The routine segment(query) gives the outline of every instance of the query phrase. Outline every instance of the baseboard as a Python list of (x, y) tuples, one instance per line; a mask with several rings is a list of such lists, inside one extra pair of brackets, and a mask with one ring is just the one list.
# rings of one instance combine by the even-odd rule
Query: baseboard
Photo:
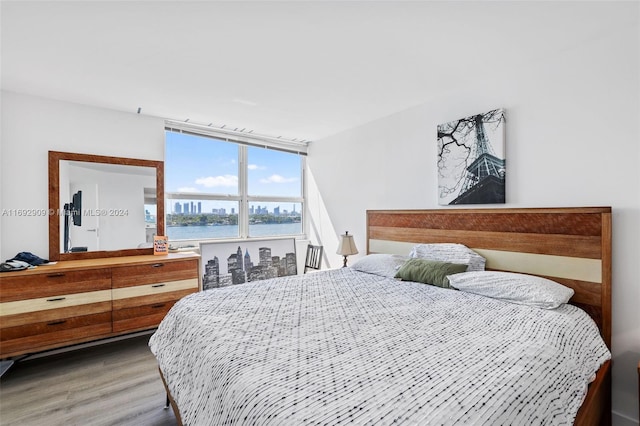
[(639, 426), (640, 422), (637, 419), (631, 418), (625, 415), (615, 411), (612, 411), (612, 426)]

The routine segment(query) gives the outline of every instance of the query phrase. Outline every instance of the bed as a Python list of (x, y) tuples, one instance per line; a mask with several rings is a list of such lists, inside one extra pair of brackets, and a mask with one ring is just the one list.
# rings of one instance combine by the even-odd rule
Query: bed
[[(350, 267), (217, 289), (188, 296), (175, 305), (150, 340), (171, 405), (180, 424), (331, 424), (562, 424), (597, 425), (610, 423), (611, 252), (611, 208), (544, 208), (540, 209), (476, 209), (367, 211), (367, 256)], [(570, 301), (551, 309), (503, 300), (472, 292), (395, 279), (394, 274), (417, 244), (453, 244), (466, 246), (484, 259), (487, 273), (515, 273), (528, 277), (550, 279), (573, 291)], [(381, 266), (381, 271), (366, 270), (373, 262), (399, 260), (393, 271)], [(473, 271), (450, 276), (474, 276)]]

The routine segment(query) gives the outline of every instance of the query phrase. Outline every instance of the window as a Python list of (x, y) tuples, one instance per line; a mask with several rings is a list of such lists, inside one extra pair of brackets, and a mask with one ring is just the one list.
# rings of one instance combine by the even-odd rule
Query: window
[(190, 129), (167, 127), (166, 134), (165, 167), (166, 233), (170, 241), (297, 235), (303, 234), (303, 215), (304, 201), (303, 178), (304, 154), (268, 145), (256, 146), (257, 141), (247, 141), (216, 134), (200, 134)]

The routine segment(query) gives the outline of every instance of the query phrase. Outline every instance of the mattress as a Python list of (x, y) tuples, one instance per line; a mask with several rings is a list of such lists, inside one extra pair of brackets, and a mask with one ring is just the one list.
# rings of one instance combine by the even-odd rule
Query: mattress
[(550, 310), (510, 303), (473, 294), (359, 272), (349, 268), (299, 275), (204, 291), (185, 297), (171, 309), (149, 342), (185, 425), (341, 425), (429, 424), (450, 425), (571, 425), (587, 391), (588, 382), (610, 355), (592, 319), (577, 307), (566, 305)]

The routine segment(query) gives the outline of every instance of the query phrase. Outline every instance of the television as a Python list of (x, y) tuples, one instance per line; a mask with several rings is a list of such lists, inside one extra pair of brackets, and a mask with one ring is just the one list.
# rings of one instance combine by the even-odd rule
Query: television
[(81, 226), (82, 218), (82, 213), (81, 215), (82, 207), (82, 191), (80, 190), (73, 194), (71, 206), (71, 212), (74, 226)]
[(71, 203), (64, 204), (64, 209), (65, 213), (64, 218), (64, 252), (75, 251), (69, 247), (70, 243), (69, 226), (70, 228), (70, 218), (75, 226), (81, 226), (82, 218), (82, 191), (78, 190), (72, 197)]

